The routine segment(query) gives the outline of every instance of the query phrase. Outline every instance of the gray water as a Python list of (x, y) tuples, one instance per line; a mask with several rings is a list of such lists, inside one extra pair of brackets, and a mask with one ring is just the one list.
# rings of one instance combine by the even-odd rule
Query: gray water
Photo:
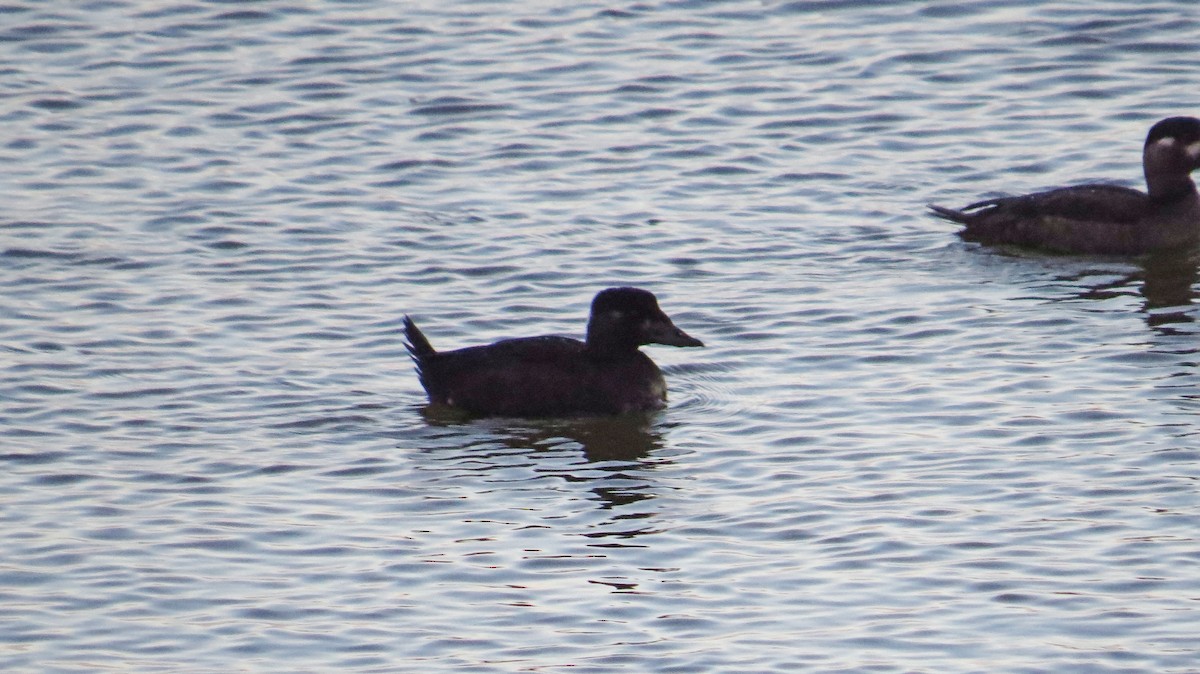
[[(1186, 251), (1144, 260), (1050, 256), (965, 245), (923, 208), (1097, 178), (1139, 187), (1141, 139), (1159, 117), (1200, 113), (1200, 11), (1193, 2), (635, 2), (17, 2), (0, 6), (0, 666), (8, 672), (1200, 672), (1200, 398), (1197, 258)], [(649, 417), (560, 421), (460, 420), (430, 413), (399, 337), (401, 315), (411, 313), (439, 349), (526, 334), (581, 334), (592, 294), (617, 283), (645, 287), (705, 349), (646, 348), (668, 376), (671, 406)]]

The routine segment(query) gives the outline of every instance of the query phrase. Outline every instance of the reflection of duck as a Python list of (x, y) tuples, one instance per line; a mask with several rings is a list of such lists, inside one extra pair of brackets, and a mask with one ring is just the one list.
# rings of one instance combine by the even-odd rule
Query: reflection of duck
[[(1081, 288), (1073, 294), (1073, 298), (1101, 301), (1119, 297), (1135, 297), (1140, 295), (1142, 299), (1142, 311), (1148, 324), (1157, 328), (1169, 325), (1196, 322), (1192, 306), (1199, 297), (1195, 286), (1200, 279), (1197, 254), (1186, 251), (1163, 251), (1140, 258), (1135, 269), (1124, 268), (1120, 271), (1090, 268), (1079, 274), (1060, 277), (1059, 280), (1082, 284)], [(1106, 278), (1104, 282), (1088, 283), (1083, 280), (1098, 274)]]
[(472, 415), (489, 416), (550, 417), (583, 414), (616, 414), (659, 409), (665, 405), (666, 387), (661, 371), (638, 347), (643, 345), (704, 346), (678, 328), (659, 307), (653, 293), (635, 288), (612, 288), (599, 292), (593, 300), (585, 341), (553, 336), (507, 339), (488, 345), (438, 353), (408, 316), (404, 321), (407, 346), (417, 366), (419, 378), (432, 403), (456, 407)]
[(1195, 286), (1200, 277), (1195, 257), (1183, 251), (1152, 255), (1142, 261), (1142, 294), (1145, 300), (1144, 306), (1149, 324), (1153, 327), (1163, 327), (1169, 324), (1189, 323), (1195, 321), (1192, 310), (1187, 309), (1197, 298)]
[(579, 443), (588, 462), (632, 462), (643, 463), (651, 452), (663, 446), (662, 434), (652, 427), (647, 417), (623, 416), (621, 417), (580, 419), (567, 424), (550, 427), (566, 438)]
[[(558, 476), (570, 483), (592, 483), (591, 489), (605, 510), (653, 498), (655, 494), (645, 472), (670, 459), (650, 460), (651, 453), (664, 447), (663, 434), (652, 423), (652, 415), (644, 414), (521, 422), (497, 421), (491, 424), (476, 422), (465, 424), (465, 416), (451, 408), (430, 406), (423, 411), (429, 425), (447, 428), (460, 425), (471, 432), (469, 446), (462, 451), (470, 457), (471, 469), (485, 471), (495, 467), (513, 468), (513, 456), (528, 458), (528, 466), (536, 466), (537, 476)], [(488, 428), (482, 449), (475, 433)], [(610, 533), (602, 529), (594, 535), (604, 536)], [(586, 462), (578, 462), (580, 448)]]
[[(654, 464), (645, 461), (650, 453), (665, 446), (661, 432), (651, 424), (651, 415), (632, 414), (606, 417), (583, 417), (571, 419), (523, 422), (518, 427), (508, 423), (496, 430), (499, 439), (505, 446), (519, 450), (536, 450), (560, 446), (564, 442), (578, 444), (588, 462), (628, 462)], [(424, 410), (425, 419), (433, 426), (451, 427), (469, 420), (469, 416), (451, 408), (431, 406)]]
[(1152, 251), (1193, 246), (1200, 237), (1200, 197), (1189, 174), (1200, 167), (1200, 120), (1190, 117), (1173, 117), (1158, 122), (1150, 129), (1144, 145), (1143, 164), (1148, 193), (1115, 185), (1091, 184), (1060, 188), (1026, 195), (983, 200), (957, 210), (934, 205), (929, 208), (939, 217), (965, 225), (959, 235), (965, 240), (991, 244), (1011, 244), (1067, 253), (1134, 255)]

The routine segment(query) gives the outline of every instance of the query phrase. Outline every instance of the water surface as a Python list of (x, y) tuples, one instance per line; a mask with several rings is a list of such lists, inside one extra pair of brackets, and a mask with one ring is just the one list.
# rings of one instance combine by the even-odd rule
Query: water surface
[[(396, 3), (21, 3), (0, 7), (0, 184), (6, 203), (0, 218), (0, 663), (6, 671), (842, 672), (1195, 672), (1199, 585), (1197, 257), (1188, 251), (1139, 260), (1050, 256), (966, 245), (922, 208), (1097, 178), (1139, 187), (1141, 139), (1157, 118), (1199, 112), (1200, 16), (1191, 3), (859, 2)], [(439, 349), (545, 332), (580, 336), (593, 293), (617, 283), (645, 287), (705, 349), (646, 349), (667, 373), (672, 405), (656, 415), (586, 420), (460, 420), (429, 412), (400, 340), (401, 315), (412, 314)]]

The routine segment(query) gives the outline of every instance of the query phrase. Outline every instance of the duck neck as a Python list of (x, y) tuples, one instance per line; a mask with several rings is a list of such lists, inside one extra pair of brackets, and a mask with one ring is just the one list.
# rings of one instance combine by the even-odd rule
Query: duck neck
[(589, 322), (585, 345), (588, 353), (596, 357), (605, 358), (614, 358), (627, 356), (638, 351), (638, 341), (624, 332), (619, 330), (614, 331), (611, 326), (599, 327)]
[(1181, 176), (1175, 175), (1168, 178), (1160, 177), (1156, 180), (1147, 180), (1148, 193), (1151, 198), (1157, 201), (1172, 201), (1196, 193), (1195, 183), (1186, 175)]
[(1155, 201), (1170, 201), (1184, 197), (1188, 195), (1196, 194), (1196, 187), (1190, 176), (1188, 168), (1180, 166), (1180, 161), (1177, 157), (1165, 156), (1161, 153), (1151, 152), (1149, 147), (1144, 156), (1144, 172), (1149, 196)]

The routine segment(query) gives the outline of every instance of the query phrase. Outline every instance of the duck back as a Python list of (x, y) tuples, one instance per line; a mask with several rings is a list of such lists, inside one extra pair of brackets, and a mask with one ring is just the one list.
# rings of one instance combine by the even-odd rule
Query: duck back
[(518, 416), (559, 416), (577, 414), (616, 414), (660, 409), (665, 405), (666, 389), (661, 370), (641, 351), (632, 351), (619, 357), (604, 357), (591, 353), (583, 342), (565, 337), (545, 336), (504, 340), (493, 344), (422, 356), (418, 360), (419, 377), (432, 402), (458, 408), (475, 415)]

